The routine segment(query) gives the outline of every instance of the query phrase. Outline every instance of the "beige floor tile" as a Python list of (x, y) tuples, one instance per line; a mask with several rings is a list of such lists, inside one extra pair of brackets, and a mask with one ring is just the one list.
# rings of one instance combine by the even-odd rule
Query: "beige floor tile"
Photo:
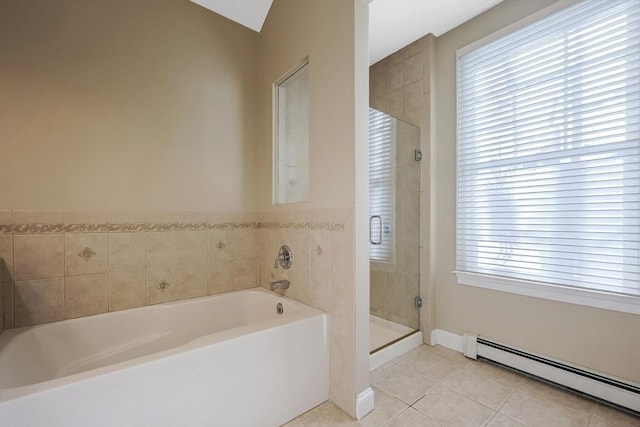
[(464, 427), (467, 426), (483, 426), (495, 413), (495, 411), (470, 399), (441, 386), (436, 386), (431, 389), (423, 398), (413, 405), (413, 406), (424, 415), (446, 426)]
[(357, 427), (360, 425), (340, 408), (331, 402), (327, 401), (288, 423), (284, 425), (287, 427), (328, 427), (332, 426), (349, 427)]
[(378, 388), (374, 388), (374, 410), (371, 412), (360, 421), (360, 425), (367, 427), (381, 426), (383, 425), (408, 407), (408, 405), (390, 394)]
[(384, 425), (384, 427), (441, 427), (442, 424), (430, 419), (415, 409), (411, 407), (409, 407)]
[(418, 347), (423, 351), (437, 355), (445, 358), (455, 363), (458, 367), (462, 367), (472, 363), (475, 361), (464, 356), (464, 354), (454, 350), (438, 345), (433, 346), (425, 345)]
[(558, 387), (552, 386), (541, 381), (528, 378), (524, 378), (521, 387), (526, 392), (537, 396), (541, 398), (552, 402), (561, 404), (564, 406), (578, 411), (589, 412), (593, 409), (594, 405), (593, 401), (564, 390)]
[(511, 394), (519, 384), (515, 381), (509, 382), (502, 382), (488, 373), (481, 369), (470, 367), (472, 368), (459, 369), (455, 371), (444, 380), (441, 385), (464, 396), (474, 400), (497, 411)]
[(526, 427), (526, 425), (519, 422), (500, 413), (496, 413), (492, 419), (491, 419), (487, 425), (487, 427)]
[(471, 363), (464, 369), (473, 371), (506, 385), (512, 385), (516, 386), (523, 382), (526, 377), (520, 374), (484, 361), (471, 361)]
[(399, 358), (398, 364), (413, 372), (422, 374), (424, 377), (433, 382), (439, 382), (457, 369), (466, 366), (468, 362), (464, 360), (449, 358), (431, 350), (425, 344), (412, 350)]
[(378, 371), (371, 376), (371, 384), (387, 392), (406, 403), (411, 404), (421, 398), (428, 390), (434, 386), (434, 383), (418, 372), (402, 365), (390, 365), (383, 369)]
[(290, 421), (282, 426), (283, 427), (304, 427), (304, 424), (300, 417), (298, 417), (291, 421)]
[(606, 406), (600, 404), (596, 404), (589, 423), (588, 427), (640, 427), (640, 418), (616, 409)]
[(537, 393), (530, 393), (523, 383), (509, 398), (505, 403), (500, 410), (501, 413), (528, 425), (532, 427), (551, 427), (556, 426), (560, 427), (585, 426), (589, 418), (591, 410), (587, 411), (580, 411), (569, 407), (545, 397), (541, 396)]

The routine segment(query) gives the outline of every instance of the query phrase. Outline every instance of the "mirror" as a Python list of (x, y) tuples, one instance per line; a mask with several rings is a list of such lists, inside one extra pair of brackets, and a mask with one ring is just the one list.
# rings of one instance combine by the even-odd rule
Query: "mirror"
[(308, 200), (309, 171), (308, 126), (308, 59), (276, 84), (274, 90), (274, 180), (273, 190), (274, 198), (274, 204), (280, 204), (304, 202)]

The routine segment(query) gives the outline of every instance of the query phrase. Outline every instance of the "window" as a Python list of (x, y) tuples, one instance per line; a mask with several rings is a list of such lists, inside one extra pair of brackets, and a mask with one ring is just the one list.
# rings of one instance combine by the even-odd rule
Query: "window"
[(374, 109), (369, 109), (369, 178), (370, 252), (370, 261), (374, 261), (390, 263), (394, 261), (394, 245), (392, 229), (394, 222), (394, 153), (394, 136), (395, 130), (394, 119), (388, 115)]
[(640, 314), (640, 5), (638, 1), (592, 0), (578, 3), (500, 38), (480, 42), (457, 52), (457, 276), (460, 283)]

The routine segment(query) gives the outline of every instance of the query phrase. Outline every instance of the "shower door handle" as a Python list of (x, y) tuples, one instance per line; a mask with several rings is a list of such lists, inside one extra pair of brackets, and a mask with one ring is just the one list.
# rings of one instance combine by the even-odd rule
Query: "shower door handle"
[[(382, 237), (383, 223), (382, 216), (380, 215), (371, 215), (369, 221), (369, 237), (370, 243), (374, 245), (378, 245), (382, 244)], [(374, 220), (378, 220), (378, 240), (374, 240), (373, 231), (373, 226)]]

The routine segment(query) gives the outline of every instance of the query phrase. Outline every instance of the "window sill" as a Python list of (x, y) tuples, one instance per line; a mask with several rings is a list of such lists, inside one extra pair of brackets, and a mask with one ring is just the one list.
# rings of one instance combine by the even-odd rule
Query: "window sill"
[(455, 271), (458, 284), (471, 286), (528, 296), (587, 306), (640, 315), (640, 297), (622, 295), (592, 290), (574, 288), (506, 278), (465, 272)]

